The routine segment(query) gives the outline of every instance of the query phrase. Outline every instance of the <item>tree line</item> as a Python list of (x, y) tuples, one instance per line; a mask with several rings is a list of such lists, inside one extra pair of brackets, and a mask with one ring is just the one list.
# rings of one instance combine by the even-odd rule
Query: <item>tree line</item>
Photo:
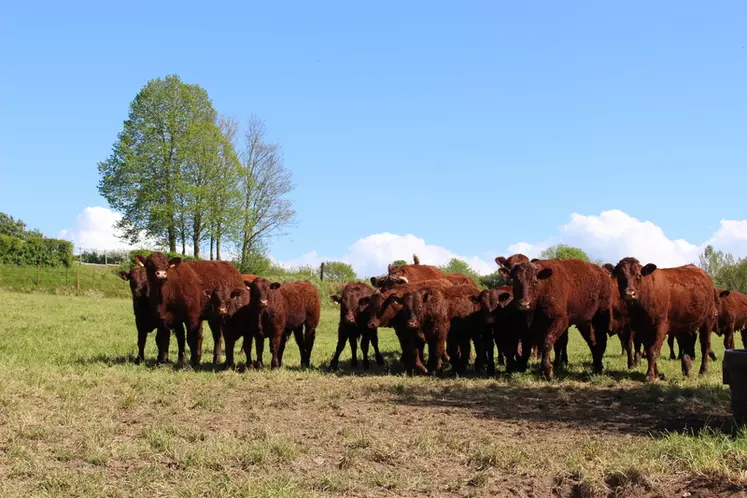
[(227, 245), (232, 248), (242, 268), (250, 270), (253, 259), (265, 252), (268, 238), (279, 233), (294, 221), (295, 213), (287, 196), (293, 189), (290, 170), (284, 167), (281, 145), (268, 141), (265, 123), (259, 117), (251, 117), (245, 124), (243, 134), (238, 120), (217, 114), (206, 90), (195, 84), (185, 84), (176, 74), (148, 81), (130, 104), (128, 116), (108, 158), (98, 164), (100, 193), (112, 207), (124, 215), (117, 226), (131, 244), (152, 243), (186, 255), (189, 249), (195, 257), (201, 257), (203, 248), (209, 247), (209, 259), (224, 259)]

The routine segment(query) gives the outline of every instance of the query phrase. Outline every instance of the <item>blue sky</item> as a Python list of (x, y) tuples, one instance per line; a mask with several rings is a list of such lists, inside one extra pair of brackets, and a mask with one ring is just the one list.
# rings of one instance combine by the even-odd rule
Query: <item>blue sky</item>
[(107, 205), (98, 194), (96, 163), (107, 157), (133, 97), (149, 79), (175, 73), (206, 88), (219, 112), (245, 120), (252, 112), (266, 119), (270, 137), (281, 143), (296, 186), (292, 196), (299, 223), (270, 245), (273, 257), (288, 261), (315, 250), (316, 257), (341, 257), (360, 239), (385, 232), (416, 237), (460, 255), (490, 258), (522, 240), (538, 246), (563, 235), (572, 213), (597, 217), (607, 210), (619, 210), (635, 220), (653, 222), (670, 240), (683, 239), (698, 246), (723, 228), (722, 220), (744, 220), (747, 146), (747, 3), (735, 2), (526, 2), (376, 2), (376, 8), (352, 7), (350, 2), (274, 2), (273, 7), (227, 2), (215, 7), (202, 3), (84, 3), (4, 2), (0, 24), (0, 208), (52, 236), (72, 227), (85, 207)]

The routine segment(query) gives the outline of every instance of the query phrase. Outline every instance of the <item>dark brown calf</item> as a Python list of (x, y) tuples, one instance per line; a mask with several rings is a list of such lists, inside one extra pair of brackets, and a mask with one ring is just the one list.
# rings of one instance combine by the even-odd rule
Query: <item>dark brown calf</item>
[(235, 345), (239, 338), (243, 338), (242, 346), (246, 356), (246, 365), (248, 369), (253, 367), (251, 356), (252, 341), (256, 333), (256, 323), (252, 321), (250, 302), (249, 280), (245, 281), (246, 287), (234, 288), (222, 285), (212, 291), (203, 291), (208, 298), (213, 313), (217, 316), (221, 326), (225, 343), (225, 361), (221, 368), (228, 369), (235, 367), (234, 355)]
[(562, 361), (561, 349), (555, 347), (556, 343), (567, 331), (569, 325), (576, 325), (592, 351), (594, 372), (599, 374), (603, 369), (602, 357), (605, 352), (611, 312), (611, 290), (609, 273), (599, 266), (576, 259), (559, 260), (540, 260), (513, 265), (511, 272), (513, 284), (513, 303), (518, 311), (526, 314), (531, 320), (531, 336), (540, 347), (542, 354), (542, 371), (546, 378), (551, 379), (553, 375), (553, 367), (550, 361), (550, 350), (556, 349), (555, 368), (559, 367)]
[(288, 336), (293, 332), (300, 354), (302, 367), (310, 367), (310, 359), (315, 339), (316, 328), (319, 322), (321, 301), (317, 290), (310, 282), (270, 283), (266, 278), (258, 278), (251, 285), (250, 309), (252, 322), (258, 324), (256, 339), (257, 368), (263, 368), (264, 339), (269, 339), (272, 357), (271, 365), (272, 369), (282, 367), (282, 359)]
[(704, 271), (692, 265), (658, 270), (655, 264), (642, 265), (634, 258), (624, 258), (616, 265), (613, 274), (621, 297), (625, 300), (631, 327), (644, 346), (648, 363), (647, 382), (660, 378), (656, 363), (662, 344), (668, 334), (679, 336), (685, 353), (682, 358), (683, 375), (689, 375), (691, 364), (689, 352), (694, 350), (694, 331), (698, 331), (700, 340), (702, 360), (700, 374), (706, 373), (708, 368), (710, 341), (710, 334), (716, 318), (715, 303), (712, 280)]
[[(221, 332), (217, 317), (210, 313), (209, 301), (203, 291), (211, 291), (222, 284), (236, 289), (244, 285), (238, 270), (231, 263), (214, 261), (198, 261), (182, 262), (181, 258), (168, 259), (163, 253), (154, 252), (146, 259), (141, 256), (135, 256), (137, 262), (145, 267), (148, 281), (148, 295), (152, 312), (158, 324), (160, 334), (166, 334), (165, 344), (159, 345), (159, 361), (165, 359), (168, 352), (168, 330), (183, 324), (187, 327), (187, 342), (190, 348), (192, 366), (197, 367), (201, 361), (202, 347), (202, 321), (208, 319), (215, 343), (213, 362), (217, 363), (221, 353)], [(177, 334), (179, 349), (179, 364), (184, 362), (184, 337)]]
[(370, 298), (373, 292), (371, 287), (363, 283), (349, 283), (342, 290), (341, 295), (333, 295), (329, 298), (340, 306), (340, 317), (338, 327), (338, 341), (335, 353), (329, 365), (329, 370), (337, 370), (340, 356), (345, 347), (345, 343), (349, 341), (351, 350), (351, 363), (353, 367), (357, 366), (357, 339), (361, 337), (361, 349), (363, 356), (363, 369), (368, 370), (370, 366), (368, 357), (369, 343), (373, 346), (377, 365), (384, 365), (384, 360), (379, 350), (377, 328), (369, 328), (368, 323), (370, 317), (367, 307), (360, 304), (361, 299)]
[[(135, 364), (139, 364), (145, 359), (144, 352), (148, 334), (153, 330), (158, 328), (158, 321), (153, 315), (148, 295), (148, 283), (146, 270), (142, 267), (136, 267), (127, 272), (119, 272), (119, 277), (128, 282), (131, 290), (133, 303), (133, 307), (138, 335), (138, 354), (135, 360)], [(164, 332), (156, 335), (156, 342), (160, 350), (163, 346), (164, 340), (168, 345), (168, 331), (165, 331), (166, 336), (163, 338)], [(178, 324), (176, 334), (184, 336), (183, 324)], [(168, 347), (166, 347), (166, 355), (164, 360), (168, 362)]]
[[(718, 329), (717, 334), (724, 334), (724, 345), (725, 349), (734, 349), (735, 345), (734, 338), (735, 331), (741, 331), (743, 343), (747, 347), (747, 332), (744, 331), (747, 326), (747, 296), (737, 291), (725, 291), (718, 289), (720, 296), (718, 311)], [(724, 292), (729, 292), (725, 296)]]

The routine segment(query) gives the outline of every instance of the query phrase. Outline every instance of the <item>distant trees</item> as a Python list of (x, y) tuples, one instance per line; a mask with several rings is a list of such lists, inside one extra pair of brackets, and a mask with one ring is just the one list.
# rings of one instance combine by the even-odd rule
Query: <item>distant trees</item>
[(199, 257), (203, 243), (209, 243), (211, 258), (222, 259), (221, 249), (227, 243), (240, 249), (240, 260), (245, 266), (250, 265), (254, 253), (261, 253), (267, 239), (292, 222), (294, 214), (289, 201), (283, 197), (292, 190), (291, 173), (284, 167), (279, 145), (266, 143), (264, 122), (255, 117), (249, 120), (244, 148), (238, 146), (239, 126), (237, 120), (218, 116), (205, 90), (198, 85), (186, 84), (176, 75), (150, 80), (140, 91), (130, 105), (128, 117), (109, 157), (98, 164), (100, 176), (99, 191), (112, 207), (124, 215), (118, 226), (131, 243), (136, 243), (144, 236), (176, 252), (178, 245), (184, 255), (189, 243), (195, 256)]
[(392, 262), (392, 266), (394, 267), (406, 265), (408, 264), (405, 260), (401, 260), (394, 260), (396, 261)]
[(747, 294), (747, 259), (744, 258), (736, 259), (732, 254), (721, 251), (717, 251), (709, 244), (699, 256), (699, 266), (707, 272), (712, 277), (715, 287), (730, 290), (736, 290)]
[(582, 249), (562, 244), (558, 244), (550, 247), (542, 251), (539, 258), (547, 260), (552, 259), (567, 259), (574, 258), (582, 260), (582, 261), (591, 262), (589, 257)]
[(464, 261), (457, 258), (453, 258), (446, 263), (446, 264), (438, 267), (445, 273), (460, 273), (464, 275), (468, 276), (478, 285), (480, 281), (480, 276)]
[(324, 276), (325, 280), (352, 281), (357, 280), (357, 275), (351, 265), (343, 262), (335, 261), (324, 263)]
[(0, 264), (54, 266), (70, 266), (73, 262), (73, 244), (66, 240), (52, 239), (44, 237), (38, 230), (28, 230), (24, 222), (5, 213), (0, 213)]

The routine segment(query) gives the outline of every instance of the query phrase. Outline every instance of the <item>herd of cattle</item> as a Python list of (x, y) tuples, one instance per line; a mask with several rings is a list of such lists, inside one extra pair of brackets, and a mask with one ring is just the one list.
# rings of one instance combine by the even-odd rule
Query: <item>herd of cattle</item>
[[(551, 380), (554, 370), (567, 362), (568, 327), (576, 326), (591, 350), (594, 373), (601, 373), (608, 337), (618, 335), (632, 369), (644, 355), (648, 363), (647, 381), (659, 378), (656, 361), (663, 342), (668, 337), (673, 356), (675, 338), (679, 345), (683, 375), (689, 375), (697, 337), (700, 343), (701, 375), (709, 368), (711, 331), (724, 336), (724, 346), (734, 348), (734, 331), (741, 330), (743, 342), (747, 337), (747, 297), (739, 292), (715, 289), (710, 276), (694, 265), (659, 270), (654, 264), (641, 265), (635, 258), (624, 258), (616, 265), (601, 266), (575, 259), (537, 260), (519, 254), (495, 260), (508, 285), (481, 291), (469, 277), (461, 274), (446, 274), (436, 267), (420, 264), (416, 256), (413, 265), (390, 266), (387, 275), (370, 279), (373, 288), (366, 283), (350, 283), (330, 299), (340, 306), (337, 348), (328, 367), (337, 369), (340, 355), (349, 341), (353, 366), (357, 365), (357, 343), (360, 338), (363, 369), (369, 369), (369, 346), (373, 346), (376, 364), (385, 363), (378, 346), (378, 327), (393, 327), (401, 346), (401, 359), (407, 373), (441, 373), (447, 362), (456, 373), (468, 369), (474, 344), (474, 371), (495, 373), (495, 352), (508, 373), (525, 370), (532, 354), (540, 355), (542, 375)], [(286, 342), (292, 332), (299, 347), (302, 366), (309, 366), (320, 314), (320, 295), (310, 282), (273, 283), (262, 277), (241, 274), (227, 262), (169, 260), (163, 253), (155, 252), (148, 257), (136, 256), (136, 267), (119, 275), (130, 283), (138, 335), (138, 363), (143, 360), (147, 335), (155, 328), (159, 362), (167, 362), (171, 330), (177, 338), (179, 362), (185, 362), (185, 337), (194, 368), (201, 362), (203, 320), (208, 321), (215, 342), (213, 362), (218, 364), (225, 340), (225, 368), (234, 367), (234, 345), (242, 337), (247, 367), (262, 368), (265, 339), (269, 339), (273, 369), (281, 366)], [(256, 360), (252, 362), (252, 344), (256, 344)]]

